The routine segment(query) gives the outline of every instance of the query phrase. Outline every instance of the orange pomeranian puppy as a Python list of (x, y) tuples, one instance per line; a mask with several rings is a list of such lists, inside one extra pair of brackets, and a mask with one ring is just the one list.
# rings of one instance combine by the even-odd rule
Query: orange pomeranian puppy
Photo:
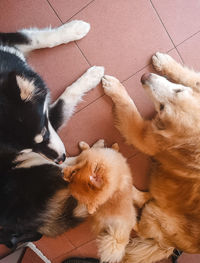
[(135, 222), (136, 215), (133, 204), (132, 197), (132, 178), (130, 170), (125, 158), (118, 151), (118, 145), (114, 144), (111, 148), (104, 148), (104, 140), (100, 140), (91, 148), (84, 142), (80, 142), (80, 148), (84, 151), (77, 157), (75, 165), (64, 168), (64, 179), (69, 182), (69, 188), (72, 195), (74, 197), (81, 203), (85, 205), (90, 215), (93, 230), (97, 235), (98, 252), (102, 262), (120, 262), (124, 256), (125, 248), (129, 241), (130, 233)]

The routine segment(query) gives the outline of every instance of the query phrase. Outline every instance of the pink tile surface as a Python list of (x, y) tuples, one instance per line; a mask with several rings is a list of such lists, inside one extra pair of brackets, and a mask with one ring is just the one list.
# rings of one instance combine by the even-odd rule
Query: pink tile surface
[(5, 246), (1, 244), (0, 245), (0, 258), (3, 257), (4, 257), (10, 253), (10, 249), (9, 249)]
[(22, 260), (21, 263), (43, 263), (45, 262), (34, 253), (36, 252), (34, 252), (29, 248), (27, 248)]
[[(91, 23), (91, 32), (82, 40), (55, 48), (32, 52), (29, 60), (35, 69), (41, 74), (51, 90), (54, 101), (65, 89), (89, 68), (89, 64), (94, 65), (103, 65), (106, 69), (106, 74), (113, 75), (122, 81), (143, 117), (150, 118), (154, 115), (154, 106), (142, 88), (140, 81), (141, 75), (145, 72), (154, 71), (149, 65), (152, 54), (157, 51), (167, 52), (181, 63), (181, 59), (169, 37), (171, 37), (176, 45), (199, 31), (200, 22), (199, 18), (200, 4), (199, 0), (134, 0), (108, 0), (25, 0), (0, 0), (0, 7), (1, 12), (0, 21), (0, 30), (5, 32), (31, 26), (44, 27), (51, 25), (56, 26), (61, 24), (60, 19), (64, 22), (70, 19), (80, 19)], [(112, 111), (112, 102), (103, 92), (101, 85), (100, 85), (85, 96), (83, 101), (77, 108), (76, 112), (67, 125), (60, 133), (70, 155), (75, 155), (79, 153), (77, 145), (78, 141), (83, 140), (91, 144), (100, 138), (104, 138), (109, 146), (116, 141), (120, 144), (120, 151), (127, 157), (133, 173), (134, 183), (139, 189), (144, 190), (148, 188), (149, 171), (151, 164), (150, 159), (132, 147), (127, 145), (119, 132), (115, 129)], [(60, 263), (65, 259), (72, 256), (89, 257), (97, 257), (97, 246), (93, 235), (87, 222), (78, 227), (63, 234), (55, 239), (44, 237), (36, 243), (39, 248), (54, 263)], [(178, 51), (186, 64), (200, 70), (199, 62), (200, 58), (200, 32), (184, 42), (177, 47)], [(195, 263), (200, 262), (200, 256), (183, 254), (180, 259), (179, 263)], [(42, 261), (28, 248), (22, 262), (26, 263)], [(0, 247), (0, 254), (8, 251), (4, 248)], [(164, 25), (164, 27), (154, 9), (155, 7)], [(161, 262), (168, 263), (169, 259)], [(166, 32), (165, 27), (170, 35)]]
[(191, 36), (193, 34), (199, 31), (200, 27), (200, 21), (199, 17), (200, 9), (200, 2), (197, 0), (175, 0), (177, 1), (171, 0), (152, 0), (152, 2), (160, 16), (166, 28), (173, 40), (176, 45), (183, 41), (187, 38)]
[(67, 240), (66, 233), (63, 234), (55, 238), (51, 238), (43, 236), (39, 241), (35, 242), (36, 247), (40, 250), (41, 250), (44, 255), (49, 259), (53, 259), (74, 249), (74, 247), (68, 239)]
[(0, 17), (0, 31), (4, 32), (15, 31), (22, 28), (37, 27), (46, 27), (51, 25), (53, 26), (57, 26), (61, 24), (60, 20), (59, 20), (52, 9), (49, 5), (47, 1), (41, 0), (19, 0), (15, 1), (11, 0), (1, 0), (0, 3), (1, 16)]
[(88, 7), (78, 14), (75, 18), (86, 20), (91, 23), (91, 30), (87, 37), (77, 43), (92, 65), (93, 64), (104, 65), (106, 69), (106, 74), (118, 76), (117, 77), (122, 81), (131, 76), (132, 74), (146, 65), (149, 64), (150, 57), (156, 50), (166, 51), (170, 50), (173, 46), (149, 1), (147, 0), (125, 0), (118, 0), (117, 5), (115, 0), (103, 0), (92, 2)]
[(79, 226), (73, 229), (69, 230), (66, 234), (66, 236), (71, 243), (76, 247), (78, 247), (90, 241), (95, 239), (95, 235), (91, 232), (91, 227), (89, 223), (90, 222), (86, 222), (84, 223), (83, 223)]
[(53, 8), (56, 12), (62, 21), (63, 22), (67, 21), (69, 19), (74, 15), (81, 10), (91, 2), (93, 1), (91, 0), (54, 0), (49, 0), (49, 1)]
[(70, 252), (60, 256), (61, 257), (55, 258), (57, 259), (52, 260), (52, 263), (60, 263), (65, 259), (72, 257), (91, 257), (96, 258), (98, 257), (97, 253), (97, 249), (96, 242), (97, 241), (93, 240), (82, 246), (71, 251)]
[(184, 254), (180, 257), (179, 262), (180, 263), (199, 263), (200, 261), (200, 255), (194, 255), (183, 253)]
[(91, 145), (99, 139), (101, 138), (105, 139), (109, 147), (113, 142), (118, 142), (120, 147), (120, 151), (127, 157), (132, 156), (135, 152), (134, 148), (125, 144), (123, 139), (115, 127), (114, 128), (112, 109), (112, 102), (108, 97), (104, 96), (99, 99), (91, 104), (87, 107), (73, 115), (69, 121), (66, 127), (60, 131), (60, 135), (66, 147), (66, 149), (71, 156), (77, 155), (79, 152), (78, 146), (78, 142), (84, 140)]
[(186, 65), (196, 70), (200, 71), (200, 44), (199, 46), (200, 38), (200, 33), (199, 33), (187, 40), (177, 47), (184, 61), (185, 65)]

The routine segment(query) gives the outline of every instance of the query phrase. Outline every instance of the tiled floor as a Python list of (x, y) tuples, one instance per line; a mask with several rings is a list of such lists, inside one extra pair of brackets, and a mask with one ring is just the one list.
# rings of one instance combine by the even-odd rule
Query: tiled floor
[[(140, 78), (143, 72), (152, 71), (150, 60), (153, 53), (157, 51), (167, 52), (181, 62), (200, 70), (200, 0), (194, 0), (72, 0), (0, 0), (0, 31), (7, 32), (26, 27), (37, 27), (56, 26), (73, 19), (81, 19), (91, 23), (91, 30), (85, 38), (79, 41), (57, 47), (51, 50), (47, 49), (33, 52), (30, 57), (30, 63), (43, 77), (52, 91), (53, 101), (64, 91), (65, 87), (74, 81), (87, 69), (92, 65), (105, 65), (106, 74), (115, 75), (125, 86), (144, 117), (149, 118), (153, 115), (154, 110), (151, 102), (141, 87)], [(77, 141), (83, 140), (92, 143), (99, 138), (105, 138), (108, 144), (118, 141), (120, 145), (122, 153), (127, 157), (132, 169), (136, 186), (142, 189), (147, 189), (148, 177), (149, 159), (132, 147), (127, 146), (118, 132), (113, 126), (112, 105), (110, 99), (105, 96), (100, 85), (98, 87), (86, 95), (83, 102), (79, 105), (76, 112), (67, 125), (60, 133), (69, 154), (74, 155), (78, 153)], [(96, 256), (96, 245), (93, 236), (90, 232), (88, 224), (85, 223), (79, 227), (64, 234), (56, 239), (45, 238), (35, 243), (53, 263), (58, 263), (70, 256)], [(43, 262), (28, 248), (21, 262), (26, 263), (39, 263)], [(179, 263), (195, 263), (200, 262), (200, 256), (184, 254), (180, 259)], [(7, 251), (0, 245), (0, 254)]]

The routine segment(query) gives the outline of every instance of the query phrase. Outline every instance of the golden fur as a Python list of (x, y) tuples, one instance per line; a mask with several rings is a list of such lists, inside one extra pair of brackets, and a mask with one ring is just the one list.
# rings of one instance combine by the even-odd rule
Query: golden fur
[(76, 164), (68, 167), (64, 169), (64, 179), (69, 182), (69, 191), (78, 201), (86, 206), (90, 215), (91, 223), (94, 231), (97, 235), (98, 250), (100, 256), (101, 262), (120, 262), (124, 256), (125, 248), (129, 241), (129, 238), (136, 215), (133, 205), (132, 190), (132, 178), (131, 173), (125, 158), (121, 154), (117, 152), (118, 147), (115, 143), (112, 148), (104, 148), (103, 140), (99, 140), (91, 149), (86, 143), (82, 142), (79, 144), (83, 151), (76, 159)]
[(173, 82), (155, 74), (147, 74), (142, 77), (143, 86), (154, 102), (157, 113), (155, 117), (151, 120), (144, 120), (139, 113), (134, 103), (131, 99), (123, 86), (118, 80), (113, 77), (107, 76), (103, 77), (103, 85), (106, 94), (111, 97), (114, 103), (115, 107), (116, 126), (129, 143), (133, 144), (141, 151), (151, 156), (153, 160), (153, 166), (151, 170), (149, 190), (149, 201), (144, 197), (144, 193), (138, 191), (134, 193), (140, 202), (140, 206), (142, 210), (140, 219), (134, 227), (138, 234), (138, 238), (132, 239), (127, 248), (124, 262), (145, 263), (149, 263), (157, 261), (172, 254), (175, 247), (188, 253), (200, 253), (200, 74), (193, 71), (179, 64), (167, 54), (156, 53), (152, 58), (155, 69), (161, 73), (167, 75)]

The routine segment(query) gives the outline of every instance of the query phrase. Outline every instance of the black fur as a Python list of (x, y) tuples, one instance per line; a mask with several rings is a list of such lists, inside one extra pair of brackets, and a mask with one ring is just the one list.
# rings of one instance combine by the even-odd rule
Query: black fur
[(15, 46), (13, 45), (22, 44), (30, 44), (31, 41), (23, 34), (18, 32), (14, 33), (0, 33), (0, 43), (4, 45)]

